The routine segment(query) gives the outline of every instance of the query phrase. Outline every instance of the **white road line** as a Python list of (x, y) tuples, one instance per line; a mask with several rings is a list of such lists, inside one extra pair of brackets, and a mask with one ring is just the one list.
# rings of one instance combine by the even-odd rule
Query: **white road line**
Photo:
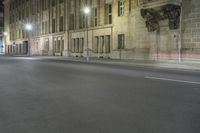
[(183, 80), (171, 79), (164, 78), (154, 77), (146, 76), (145, 78), (149, 79), (160, 80), (166, 81), (179, 82), (183, 83), (196, 84), (200, 85), (200, 82), (188, 81)]

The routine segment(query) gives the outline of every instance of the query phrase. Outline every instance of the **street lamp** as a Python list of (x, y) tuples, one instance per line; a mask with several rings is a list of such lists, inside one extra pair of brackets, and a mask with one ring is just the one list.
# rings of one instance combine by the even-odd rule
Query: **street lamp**
[(87, 14), (91, 13), (90, 12), (90, 8), (89, 7), (85, 7), (84, 9), (84, 13)]
[(6, 38), (8, 34), (7, 32), (3, 32), (4, 38), (4, 54), (6, 54), (7, 50), (7, 38)]
[(88, 38), (88, 16), (90, 12), (90, 8), (89, 7), (85, 7), (84, 6), (83, 11), (85, 15), (85, 24), (87, 32), (87, 61), (89, 61), (89, 51)]
[(32, 55), (31, 54), (30, 49), (31, 49), (30, 42), (30, 33), (33, 27), (32, 26), (30, 23), (26, 23), (28, 24), (25, 24), (25, 28), (28, 32), (28, 56)]
[(25, 25), (25, 29), (28, 31), (31, 31), (32, 29), (32, 25), (28, 23), (28, 24)]
[(3, 33), (5, 37), (6, 36), (9, 34), (6, 32)]

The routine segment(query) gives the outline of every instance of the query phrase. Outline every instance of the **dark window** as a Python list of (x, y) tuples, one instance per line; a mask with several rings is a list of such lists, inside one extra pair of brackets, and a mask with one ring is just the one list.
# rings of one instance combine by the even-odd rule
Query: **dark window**
[(96, 8), (94, 8), (94, 26), (97, 26), (98, 24), (98, 9)]
[(63, 3), (65, 1), (63, 0), (59, 0), (59, 3)]
[(60, 32), (63, 31), (64, 31), (64, 17), (62, 16), (60, 16), (60, 23), (59, 28), (60, 26)]
[(124, 14), (124, 0), (118, 0), (118, 16), (123, 16)]
[(52, 6), (55, 6), (56, 4), (56, 0), (52, 0)]
[(108, 5), (108, 24), (112, 24), (112, 5), (110, 5), (112, 4)]
[(56, 31), (56, 19), (53, 19), (52, 22), (52, 33), (55, 33)]
[(71, 14), (70, 15), (70, 30), (73, 30), (74, 28), (74, 24), (75, 26), (74, 21), (74, 13), (73, 13)]
[(118, 37), (118, 49), (124, 49), (125, 47), (125, 35), (123, 34), (119, 34)]

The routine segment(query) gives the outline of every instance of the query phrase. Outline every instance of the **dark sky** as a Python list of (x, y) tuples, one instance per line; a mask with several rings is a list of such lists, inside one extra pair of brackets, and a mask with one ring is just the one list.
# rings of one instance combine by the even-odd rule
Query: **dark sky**
[[(0, 0), (0, 13), (3, 12), (3, 0)], [(3, 18), (0, 18), (0, 27), (4, 26), (3, 25)]]
[(3, 4), (3, 0), (0, 0), (0, 4), (2, 5)]
[(0, 12), (4, 11), (3, 10), (3, 0), (0, 0)]

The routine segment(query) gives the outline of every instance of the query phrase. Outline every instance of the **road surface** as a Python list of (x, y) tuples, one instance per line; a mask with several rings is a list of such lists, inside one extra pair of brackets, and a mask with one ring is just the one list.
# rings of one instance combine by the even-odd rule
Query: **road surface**
[(110, 65), (83, 63), (68, 61), (61, 61), (48, 59), (18, 57), (0, 57), (0, 133), (200, 133), (200, 72), (194, 71), (185, 71), (161, 69), (148, 67), (137, 67)]

